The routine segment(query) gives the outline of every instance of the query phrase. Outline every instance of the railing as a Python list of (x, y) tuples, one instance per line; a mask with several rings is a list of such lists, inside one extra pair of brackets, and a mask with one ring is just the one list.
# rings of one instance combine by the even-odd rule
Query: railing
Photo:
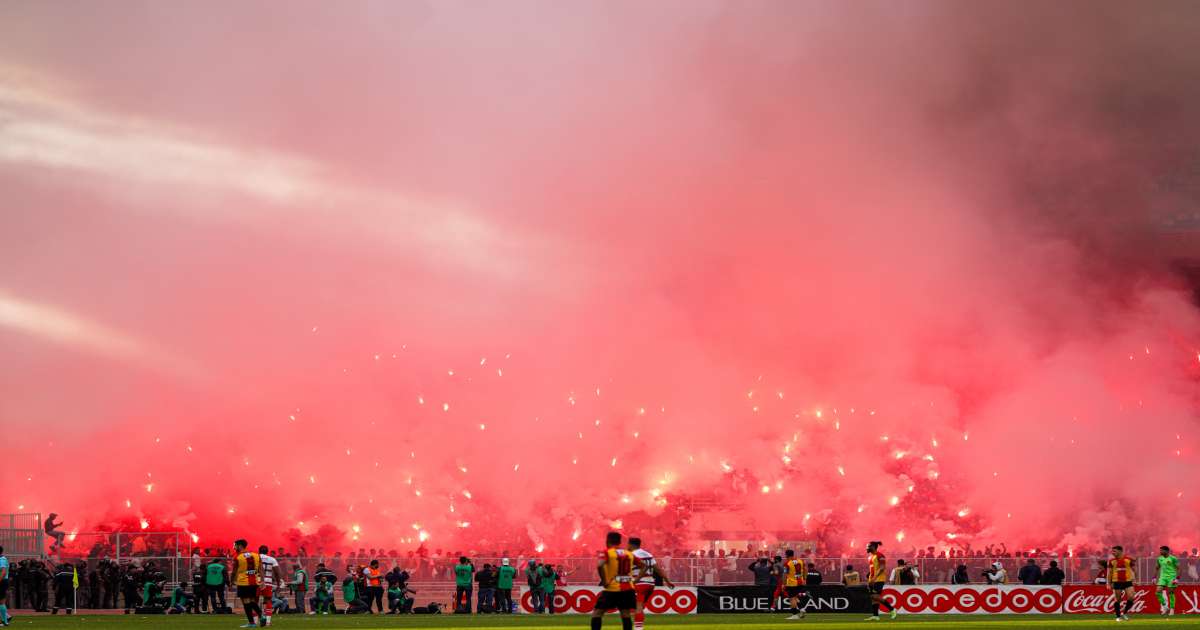
[(40, 513), (13, 513), (0, 515), (0, 547), (4, 547), (6, 555), (14, 558), (37, 557), (41, 555), (44, 542), (44, 535)]
[[(659, 566), (679, 585), (723, 585), (752, 583), (754, 578), (748, 567), (754, 560), (746, 558), (673, 558), (665, 556), (658, 558)], [(453, 568), (458, 558), (397, 558), (379, 557), (381, 568), (386, 572), (396, 565), (410, 573), (409, 584), (418, 591), (418, 600), (447, 602), (453, 591)], [(1026, 558), (918, 558), (907, 561), (921, 573), (920, 584), (948, 583), (957, 565), (965, 565), (970, 583), (984, 583), (982, 572), (998, 560), (1008, 573), (1008, 584), (1019, 583), (1017, 575)], [(102, 558), (78, 558), (80, 581), (79, 599), (81, 607), (105, 606), (117, 603), (111, 589), (119, 589), (118, 583), (97, 575), (93, 578)], [(152, 561), (167, 579), (166, 592), (181, 580), (191, 582), (194, 570), (202, 568), (214, 558), (180, 556), (132, 557), (122, 556), (123, 567), (142, 566)], [(562, 570), (566, 582), (572, 584), (591, 584), (595, 578), (595, 557), (538, 558)], [(1099, 570), (1097, 558), (1055, 558), (1065, 575), (1064, 583), (1092, 583)], [(847, 566), (852, 566), (863, 575), (867, 564), (866, 558), (817, 558), (808, 561), (822, 573), (824, 583), (840, 582)], [(315, 590), (313, 577), (319, 557), (279, 557), (283, 579), (279, 592), (284, 593), (296, 565), (307, 569), (309, 577), (309, 595)], [(1200, 584), (1200, 556), (1180, 556), (1180, 583)], [(348, 563), (349, 558), (325, 558), (326, 567), (337, 574), (336, 591), (341, 592), (341, 582), (358, 562)], [(1149, 583), (1155, 575), (1156, 560), (1152, 557), (1135, 558), (1138, 583)], [(513, 589), (518, 589), (526, 584), (523, 572), (527, 559), (517, 556), (510, 561), (518, 570)], [(477, 570), (485, 564), (499, 565), (498, 558), (472, 558)], [(1041, 558), (1036, 561), (1044, 571), (1051, 558)], [(236, 607), (236, 598), (226, 592), (225, 601)], [(338, 605), (344, 605), (343, 597), (337, 595)], [(229, 566), (229, 558), (216, 558)], [(889, 557), (889, 570), (896, 565)]]

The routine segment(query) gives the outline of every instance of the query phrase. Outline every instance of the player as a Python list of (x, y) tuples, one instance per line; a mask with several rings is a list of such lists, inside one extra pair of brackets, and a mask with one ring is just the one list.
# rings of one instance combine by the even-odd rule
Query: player
[[(1133, 559), (1126, 556), (1121, 545), (1111, 547), (1112, 557), (1108, 562), (1108, 581), (1114, 594), (1114, 611), (1117, 621), (1129, 621), (1128, 613), (1132, 610), (1135, 597), (1134, 584), (1135, 580), (1134, 563)], [(1123, 597), (1125, 602), (1125, 612), (1121, 612), (1121, 604)]]
[(256, 618), (262, 615), (258, 602), (261, 562), (259, 554), (247, 551), (248, 544), (246, 540), (240, 539), (234, 542), (235, 552), (235, 559), (232, 580), (236, 588), (236, 595), (242, 602), (244, 610), (249, 623), (240, 627), (244, 628), (257, 628)]
[(1175, 614), (1175, 591), (1178, 584), (1178, 559), (1170, 553), (1169, 547), (1165, 545), (1160, 547), (1160, 554), (1157, 559), (1157, 569), (1156, 590), (1160, 602), (1161, 614), (1167, 616)]
[(868, 621), (880, 621), (879, 610), (881, 606), (889, 612), (892, 619), (896, 619), (898, 611), (881, 596), (887, 579), (886, 564), (886, 558), (878, 548), (883, 544), (879, 541), (872, 541), (867, 545), (868, 559), (868, 577), (867, 582), (872, 604), (872, 616), (867, 618)]
[(636, 537), (630, 537), (627, 546), (632, 554), (642, 562), (642, 567), (635, 579), (635, 591), (637, 595), (637, 607), (634, 616), (634, 630), (642, 630), (644, 626), (644, 609), (646, 604), (650, 599), (656, 586), (664, 584), (669, 588), (675, 588), (674, 584), (660, 569), (653, 555), (641, 547), (641, 539)]
[(596, 601), (591, 620), (591, 630), (600, 630), (606, 611), (614, 609), (618, 610), (621, 617), (623, 630), (633, 630), (632, 613), (638, 608), (633, 576), (635, 570), (643, 570), (643, 562), (626, 549), (621, 549), (622, 535), (618, 532), (609, 532), (606, 537), (606, 549), (598, 564), (598, 570), (602, 592)]
[(263, 598), (263, 614), (258, 625), (262, 627), (267, 627), (271, 625), (273, 610), (273, 603), (274, 589), (277, 581), (282, 581), (278, 562), (273, 556), (269, 555), (269, 547), (263, 545), (258, 548), (258, 554), (260, 559), (261, 583), (258, 590), (258, 596)]
[(10, 577), (9, 573), (10, 571), (8, 560), (4, 554), (4, 549), (0, 546), (0, 626), (10, 626), (10, 619), (7, 612), (7, 594), (9, 589)]
[[(793, 614), (786, 619), (791, 620), (800, 620), (806, 616), (806, 607), (809, 599), (805, 588), (807, 571), (804, 561), (796, 558), (794, 550), (789, 549), (785, 551), (784, 573), (784, 591)], [(802, 597), (805, 602), (803, 606), (798, 605)]]

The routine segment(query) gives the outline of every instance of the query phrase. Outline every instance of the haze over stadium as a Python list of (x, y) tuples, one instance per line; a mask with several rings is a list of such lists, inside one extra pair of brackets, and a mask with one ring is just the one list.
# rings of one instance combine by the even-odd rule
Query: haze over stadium
[(73, 531), (186, 528), (203, 544), (249, 540), (466, 549), (528, 545), (564, 552), (595, 548), (613, 526), (687, 542), (694, 498), (725, 505), (745, 532), (801, 531), (837, 555), (877, 538), (905, 548), (1003, 541), (1028, 547), (1199, 542), (1200, 309), (1160, 236), (1163, 207), (1197, 206), (1171, 182), (1198, 176), (1200, 4), (1186, 2), (926, 3), (687, 2), (319, 2), (208, 4), (6, 2), (0, 6), (0, 412), (2, 511), (59, 512)]

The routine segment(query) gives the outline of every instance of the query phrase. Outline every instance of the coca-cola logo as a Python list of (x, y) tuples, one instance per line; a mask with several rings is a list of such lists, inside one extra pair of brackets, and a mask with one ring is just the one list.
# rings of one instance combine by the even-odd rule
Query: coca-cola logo
[[(680, 587), (673, 589), (656, 589), (645, 603), (644, 611), (651, 614), (695, 614), (697, 606), (697, 596), (695, 588), (687, 587)], [(554, 613), (588, 614), (592, 612), (602, 590), (598, 587), (578, 586), (557, 588), (553, 595)], [(533, 604), (533, 592), (528, 589), (523, 589), (520, 599), (521, 612), (530, 613), (535, 611)]]
[[(1094, 585), (1064, 587), (1063, 608), (1063, 613), (1112, 613), (1115, 599), (1112, 591), (1109, 587)], [(1135, 587), (1134, 605), (1132, 609), (1133, 613), (1158, 612), (1157, 602), (1153, 600), (1153, 610), (1151, 610), (1152, 595), (1153, 587), (1146, 585)]]
[(1057, 587), (991, 586), (972, 586), (934, 587), (920, 586), (914, 587), (888, 588), (884, 590), (883, 597), (903, 612), (914, 614), (936, 613), (941, 614), (975, 614), (988, 613), (1025, 614), (1047, 614), (1060, 612), (1062, 605), (1062, 591)]

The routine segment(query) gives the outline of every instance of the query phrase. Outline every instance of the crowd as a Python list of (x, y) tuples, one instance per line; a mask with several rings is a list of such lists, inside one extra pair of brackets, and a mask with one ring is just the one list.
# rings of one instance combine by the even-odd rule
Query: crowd
[[(276, 589), (275, 610), (305, 613), (392, 613), (430, 612), (430, 605), (416, 606), (415, 598), (418, 588), (446, 591), (451, 583), (455, 586), (450, 608), (459, 612), (511, 612), (514, 608), (514, 591), (525, 585), (531, 592), (531, 604), (535, 611), (554, 614), (552, 593), (577, 575), (579, 583), (593, 583), (595, 557), (546, 558), (531, 550), (514, 554), (498, 550), (472, 560), (465, 553), (424, 549), (406, 552), (378, 549), (309, 553), (301, 546), (293, 552), (279, 547), (271, 553), (280, 560), (286, 588)], [(107, 555), (117, 550), (98, 542), (85, 556), (67, 559), (56, 537), (56, 561), (25, 559), (10, 565), (9, 607), (47, 611), (80, 609), (161, 607), (167, 611), (200, 613), (228, 608), (230, 552), (213, 548), (194, 548), (190, 557), (176, 558), (173, 549), (160, 558), (122, 554), (120, 562)], [(931, 547), (897, 554), (895, 583), (990, 583), (1055, 584), (1092, 581), (1102, 551), (1082, 548), (1070, 553), (1045, 550), (1011, 551), (1003, 544), (976, 549), (935, 550)], [(682, 584), (755, 584), (766, 587), (779, 580), (781, 560), (749, 546), (745, 549), (663, 550), (658, 555), (658, 565), (668, 577)], [(808, 583), (841, 582), (856, 574), (862, 560), (842, 558), (812, 558), (811, 550), (801, 550), (810, 572)], [(1181, 583), (1200, 583), (1200, 550), (1178, 550)], [(1139, 574), (1152, 577), (1149, 563)], [(1153, 554), (1138, 553), (1149, 561)]]

